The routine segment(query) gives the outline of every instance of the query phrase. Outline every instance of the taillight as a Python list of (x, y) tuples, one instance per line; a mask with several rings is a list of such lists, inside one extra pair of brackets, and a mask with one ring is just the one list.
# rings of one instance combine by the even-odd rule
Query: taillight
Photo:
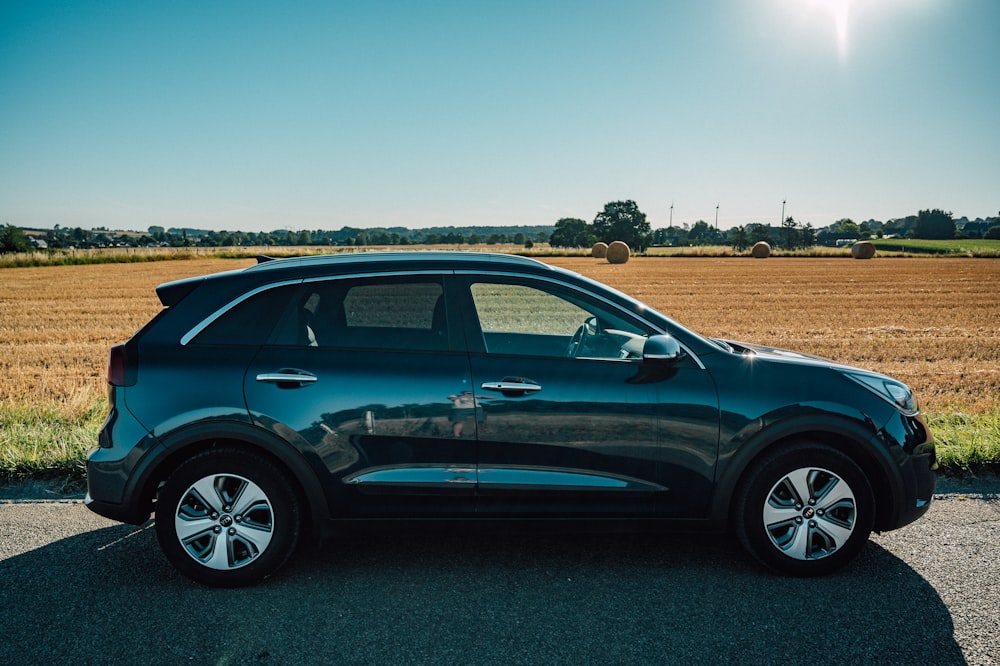
[(112, 347), (110, 351), (107, 376), (107, 380), (110, 385), (117, 386), (124, 386), (128, 385), (128, 363), (126, 345), (117, 345)]

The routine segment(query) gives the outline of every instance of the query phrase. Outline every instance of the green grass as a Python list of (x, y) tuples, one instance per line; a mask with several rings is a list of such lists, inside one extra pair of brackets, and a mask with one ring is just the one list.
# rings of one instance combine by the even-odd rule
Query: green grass
[(992, 258), (1000, 258), (1000, 240), (962, 239), (946, 240), (890, 239), (872, 240), (877, 250), (910, 254), (929, 254)]
[[(107, 411), (107, 402), (102, 398), (89, 408), (74, 410), (55, 404), (40, 407), (0, 405), (0, 483), (27, 479), (60, 481), (65, 489), (81, 489), (85, 483), (85, 456), (96, 446), (97, 436)], [(936, 439), (937, 451), (942, 473), (957, 476), (1000, 469), (1000, 412), (982, 415), (970, 415), (959, 412), (926, 415), (928, 424)]]
[(97, 435), (107, 413), (107, 401), (102, 398), (88, 408), (74, 409), (56, 404), (41, 406), (17, 405), (0, 405), (0, 480), (13, 481), (24, 479), (61, 479), (67, 487), (81, 486), (85, 476), (85, 460), (87, 453), (96, 446)]
[(1000, 413), (980, 415), (972, 415), (958, 412), (954, 412), (928, 415), (928, 425), (936, 440), (936, 450), (940, 465), (948, 473), (961, 474), (987, 468), (996, 471), (1000, 466)]

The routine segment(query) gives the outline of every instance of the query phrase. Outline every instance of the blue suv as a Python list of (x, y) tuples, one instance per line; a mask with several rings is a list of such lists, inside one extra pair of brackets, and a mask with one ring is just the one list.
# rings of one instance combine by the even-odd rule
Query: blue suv
[(167, 559), (183, 574), (208, 586), (252, 585), (277, 570), (306, 532), (321, 538), (361, 525), (406, 521), (577, 525), (588, 530), (634, 528), (735, 531), (747, 551), (769, 568), (792, 575), (824, 574), (844, 565), (860, 551), (872, 530), (890, 530), (909, 523), (927, 511), (935, 486), (935, 449), (910, 388), (889, 377), (784, 350), (703, 337), (611, 287), (528, 258), (473, 253), (405, 252), (262, 260), (250, 268), (163, 284), (156, 290), (164, 309), (126, 343), (111, 349), (109, 366), (110, 413), (88, 462), (88, 508), (104, 516), (138, 525), (155, 513), (156, 534)]

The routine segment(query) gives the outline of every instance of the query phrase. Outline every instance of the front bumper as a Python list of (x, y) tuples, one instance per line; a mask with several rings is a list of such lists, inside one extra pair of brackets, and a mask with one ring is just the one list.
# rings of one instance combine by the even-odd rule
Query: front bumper
[(882, 429), (883, 438), (894, 455), (898, 470), (897, 502), (891, 515), (885, 516), (876, 529), (891, 530), (907, 525), (926, 513), (932, 502), (937, 480), (937, 466), (934, 438), (920, 413), (910, 416), (900, 414)]

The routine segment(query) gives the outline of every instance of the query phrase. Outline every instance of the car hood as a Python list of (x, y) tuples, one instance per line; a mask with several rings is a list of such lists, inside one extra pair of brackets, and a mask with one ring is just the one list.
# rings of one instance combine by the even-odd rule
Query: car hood
[(827, 367), (832, 369), (858, 371), (859, 369), (821, 357), (800, 352), (762, 345), (728, 340), (724, 340), (725, 343), (732, 347), (735, 353), (750, 354), (757, 356), (780, 361)]

